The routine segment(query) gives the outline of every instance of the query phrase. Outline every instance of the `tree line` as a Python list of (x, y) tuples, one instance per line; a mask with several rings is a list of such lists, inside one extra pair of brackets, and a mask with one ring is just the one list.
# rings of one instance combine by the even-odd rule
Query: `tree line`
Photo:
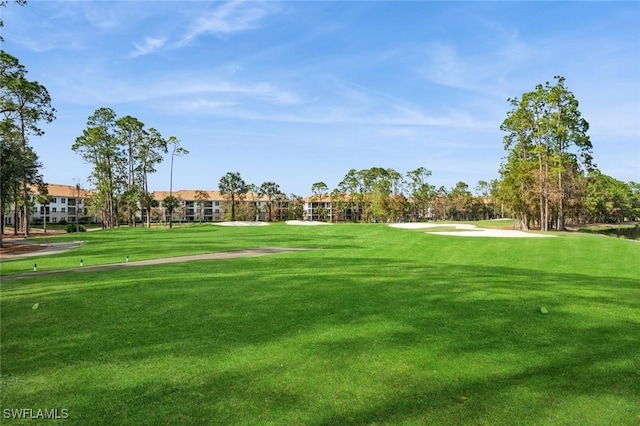
[(424, 167), (402, 173), (391, 168), (374, 167), (360, 170), (350, 169), (334, 189), (330, 190), (324, 182), (316, 182), (311, 186), (312, 195), (311, 199), (314, 216), (321, 220), (364, 222), (388, 222), (434, 220), (476, 220), (493, 218), (498, 214), (487, 192), (488, 184), (484, 181), (479, 182), (474, 196), (465, 182), (459, 182), (449, 190), (443, 186), (437, 187), (429, 183), (432, 172)]

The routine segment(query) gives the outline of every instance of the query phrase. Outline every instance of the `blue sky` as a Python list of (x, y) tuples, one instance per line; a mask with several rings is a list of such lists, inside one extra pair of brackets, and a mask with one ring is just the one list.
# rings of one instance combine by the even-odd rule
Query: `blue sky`
[[(640, 2), (454, 2), (202, 1), (31, 1), (23, 8), (10, 3), (2, 12), (4, 49), (29, 69), (28, 77), (48, 87), (58, 119), (45, 126), (46, 135), (31, 140), (43, 163), (45, 181), (62, 184), (86, 183), (91, 170), (70, 148), (86, 126), (86, 120), (98, 107), (111, 107), (119, 116), (132, 115), (167, 136), (176, 135), (191, 154), (175, 160), (173, 189), (215, 189), (222, 174), (238, 171), (248, 183), (277, 182), (284, 192), (309, 196), (313, 182), (324, 181), (332, 190), (351, 168), (389, 167), (403, 173), (421, 166), (432, 171), (431, 184), (451, 187), (463, 180), (473, 190), (479, 180), (495, 179), (504, 153), (500, 126), (509, 108), (507, 101), (560, 74), (579, 101), (582, 114), (589, 123), (595, 161), (603, 172), (623, 181), (640, 180)], [(169, 161), (165, 161), (150, 180), (152, 190), (167, 190), (169, 185)]]

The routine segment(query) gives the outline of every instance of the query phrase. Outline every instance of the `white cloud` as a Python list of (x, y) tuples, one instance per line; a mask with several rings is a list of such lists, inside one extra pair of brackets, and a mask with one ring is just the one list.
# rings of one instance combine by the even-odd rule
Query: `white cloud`
[(255, 2), (246, 2), (243, 0), (234, 0), (225, 3), (214, 11), (198, 18), (190, 29), (178, 43), (178, 48), (188, 44), (198, 37), (208, 34), (217, 35), (229, 34), (248, 30), (256, 28), (258, 21), (268, 14), (269, 12), (263, 3)]
[(198, 99), (194, 100), (187, 100), (182, 102), (181, 106), (183, 110), (202, 111), (209, 111), (216, 110), (221, 108), (230, 107), (238, 105), (238, 102), (225, 100), (219, 101), (214, 101), (202, 99)]
[(159, 38), (145, 37), (144, 43), (139, 44), (134, 42), (135, 50), (130, 53), (130, 57), (136, 57), (146, 55), (155, 51), (163, 47), (166, 42), (166, 38)]

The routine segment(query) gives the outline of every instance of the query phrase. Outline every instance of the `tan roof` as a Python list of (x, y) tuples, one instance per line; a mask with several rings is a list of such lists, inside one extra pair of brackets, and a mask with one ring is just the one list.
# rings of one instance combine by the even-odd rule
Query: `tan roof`
[(327, 194), (326, 193), (323, 197), (319, 197), (315, 195), (304, 197), (303, 200), (305, 202), (326, 202), (324, 203), (332, 202), (331, 196)]
[[(47, 184), (48, 195), (52, 197), (62, 197), (75, 198), (79, 196), (81, 198), (88, 198), (92, 196), (92, 192), (81, 188), (78, 192), (75, 186), (67, 185), (51, 184)], [(35, 194), (38, 194), (38, 188), (34, 186), (30, 186), (30, 191)]]
[[(204, 201), (225, 201), (226, 197), (220, 194), (220, 192), (216, 190), (180, 190), (176, 191), (173, 191), (173, 196), (184, 201), (197, 201), (199, 191), (206, 193), (208, 197), (205, 197)], [(267, 196), (259, 197), (257, 193), (250, 192), (245, 195), (244, 199), (247, 200), (264, 201), (264, 202), (268, 201)], [(161, 201), (170, 195), (169, 191), (153, 191), (154, 200)]]

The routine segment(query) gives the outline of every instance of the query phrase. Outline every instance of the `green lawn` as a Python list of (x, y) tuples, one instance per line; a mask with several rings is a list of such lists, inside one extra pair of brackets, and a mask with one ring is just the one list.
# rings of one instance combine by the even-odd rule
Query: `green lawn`
[[(50, 241), (85, 239), (87, 243), (74, 251), (36, 258), (2, 262), (1, 325), (2, 423), (9, 409), (68, 409), (66, 424), (266, 424), (289, 425), (402, 424), (513, 424), (636, 425), (640, 420), (640, 242), (581, 234), (563, 234), (549, 239), (479, 238), (433, 235), (420, 231), (364, 224), (304, 227), (275, 224), (263, 227), (218, 227), (207, 225), (170, 229), (122, 229), (61, 236)], [(87, 265), (122, 262), (127, 255), (135, 260), (266, 246), (305, 247), (317, 250), (247, 258), (80, 272), (79, 258)], [(6, 279), (10, 274), (32, 271), (35, 260), (40, 271), (74, 267), (77, 271), (31, 278)], [(550, 314), (539, 313), (544, 305)]]

